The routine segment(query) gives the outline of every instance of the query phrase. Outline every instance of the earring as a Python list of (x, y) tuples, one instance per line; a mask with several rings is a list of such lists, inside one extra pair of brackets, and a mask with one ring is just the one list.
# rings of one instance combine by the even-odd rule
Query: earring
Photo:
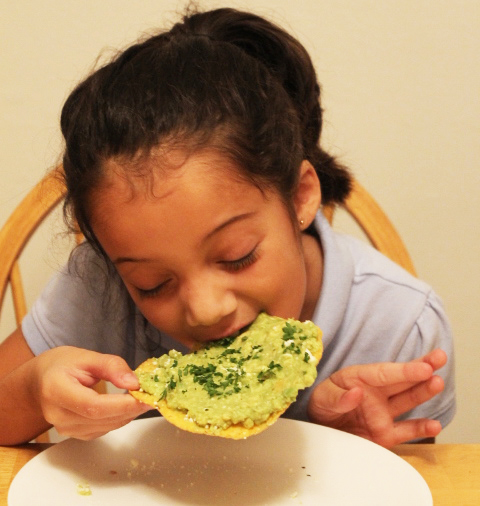
[(299, 223), (300, 227), (303, 227), (305, 222), (304, 221), (303, 219), (300, 219)]

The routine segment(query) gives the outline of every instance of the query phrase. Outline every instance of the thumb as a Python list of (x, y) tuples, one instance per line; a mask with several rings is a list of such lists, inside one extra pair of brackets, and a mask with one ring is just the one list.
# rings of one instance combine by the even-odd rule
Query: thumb
[(318, 423), (325, 423), (334, 420), (358, 407), (363, 398), (363, 390), (358, 386), (351, 389), (345, 389), (338, 386), (329, 379), (327, 379), (316, 387), (311, 396), (309, 402), (309, 416)]
[(140, 387), (138, 379), (135, 373), (130, 368), (124, 359), (118, 356), (105, 354), (100, 354), (97, 360), (89, 363), (89, 371), (94, 377), (108, 381), (118, 388), (129, 390), (136, 390)]

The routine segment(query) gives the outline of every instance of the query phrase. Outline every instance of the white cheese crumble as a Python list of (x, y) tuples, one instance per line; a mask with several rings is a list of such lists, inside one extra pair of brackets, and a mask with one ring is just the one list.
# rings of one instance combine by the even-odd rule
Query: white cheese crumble
[(308, 348), (306, 349), (306, 353), (307, 353), (309, 357), (309, 361), (311, 361), (313, 358), (314, 360), (314, 358), (312, 354)]

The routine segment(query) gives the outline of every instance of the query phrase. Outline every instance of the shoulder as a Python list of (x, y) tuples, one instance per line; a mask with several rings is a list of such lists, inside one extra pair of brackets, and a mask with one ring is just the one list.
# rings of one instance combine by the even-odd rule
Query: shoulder
[(348, 335), (354, 339), (360, 338), (363, 344), (361, 351), (366, 359), (378, 361), (387, 360), (404, 361), (419, 357), (437, 347), (443, 348), (447, 353), (451, 353), (452, 339), (450, 326), (441, 300), (430, 285), (412, 275), (373, 248), (354, 238), (340, 237), (351, 253), (354, 269), (348, 305), (345, 312), (342, 333), (344, 338)]
[(402, 329), (402, 334), (409, 332), (416, 323), (430, 313), (430, 307), (441, 305), (437, 296), (429, 284), (415, 277), (372, 247), (355, 238), (339, 235), (336, 238), (349, 250), (352, 260), (353, 272), (350, 296), (349, 312), (359, 314), (363, 313), (363, 317), (380, 329), (392, 331), (394, 326), (397, 330)]
[(400, 362), (412, 360), (422, 356), (435, 348), (442, 348), (450, 358), (447, 364), (439, 373), (445, 381), (445, 391), (415, 412), (415, 416), (437, 416), (445, 425), (452, 418), (455, 407), (454, 388), (454, 354), (451, 328), (441, 300), (429, 284), (413, 276), (369, 245), (355, 238), (335, 232), (323, 221), (320, 228), (325, 260), (324, 280), (321, 296), (314, 320), (324, 331), (324, 353), (319, 370), (319, 381), (327, 377), (335, 371), (349, 365), (379, 362)]
[(320, 299), (315, 318), (320, 327), (325, 329), (325, 345), (332, 343), (334, 349), (342, 350), (347, 361), (366, 359), (370, 361), (396, 360), (404, 352), (412, 358), (415, 353), (430, 349), (450, 339), (450, 330), (441, 301), (429, 284), (413, 276), (368, 244), (353, 237), (335, 232), (323, 221), (320, 225), (322, 246), (324, 250), (324, 280)]
[(430, 298), (435, 295), (429, 285), (413, 276), (368, 244), (351, 236), (336, 232), (331, 228), (326, 220), (320, 217), (318, 223), (324, 258), (323, 282), (320, 299), (315, 315), (325, 328), (327, 336), (332, 340), (340, 328), (344, 331), (348, 325), (347, 333), (354, 337), (366, 325), (371, 325), (370, 330), (377, 328), (377, 333), (386, 328), (398, 335), (399, 327), (411, 327), (420, 316)]
[(371, 246), (353, 237), (341, 234), (335, 234), (337, 242), (345, 248), (350, 254), (353, 266), (353, 283), (366, 290), (370, 288), (375, 288), (379, 290), (390, 289), (400, 292), (408, 293), (409, 296), (425, 300), (432, 291), (430, 285), (412, 275), (404, 269)]
[(109, 334), (114, 335), (118, 330), (115, 322), (125, 320), (128, 314), (128, 300), (118, 281), (110, 274), (104, 263), (88, 245), (82, 245), (73, 252), (67, 264), (53, 276), (36, 301), (22, 323), (22, 327), (26, 340), (36, 355), (49, 348), (62, 345), (79, 346), (105, 352), (110, 346), (109, 341), (101, 339)]

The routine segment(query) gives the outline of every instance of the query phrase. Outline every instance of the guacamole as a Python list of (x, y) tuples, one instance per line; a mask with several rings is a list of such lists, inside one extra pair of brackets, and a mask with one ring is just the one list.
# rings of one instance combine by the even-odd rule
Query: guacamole
[(275, 412), (282, 412), (296, 399), (298, 391), (313, 384), (317, 374), (316, 366), (323, 350), (319, 335), (321, 331), (311, 322), (301, 322), (291, 319), (286, 320), (262, 313), (245, 332), (235, 337), (231, 337), (210, 343), (200, 350), (185, 355), (175, 350), (153, 361), (153, 367), (148, 371), (136, 370), (142, 390), (154, 397), (154, 404), (164, 400), (169, 408), (184, 412), (186, 417), (200, 426), (207, 427), (213, 432), (223, 430), (232, 425), (240, 424), (248, 429), (263, 423)]

